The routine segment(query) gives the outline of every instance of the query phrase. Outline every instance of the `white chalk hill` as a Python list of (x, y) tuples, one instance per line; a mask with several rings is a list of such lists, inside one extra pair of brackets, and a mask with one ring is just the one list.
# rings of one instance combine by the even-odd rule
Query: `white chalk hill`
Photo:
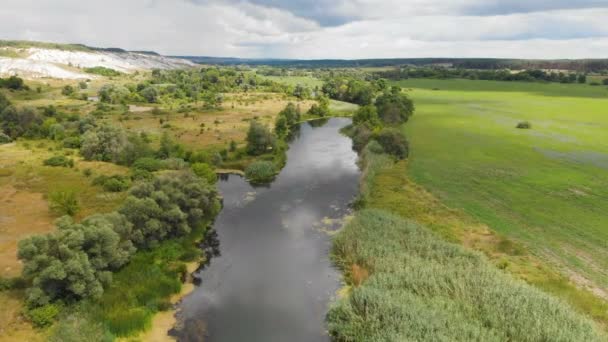
[(190, 61), (174, 58), (170, 58), (154, 54), (146, 53), (83, 49), (79, 51), (57, 48), (0, 46), (0, 77), (15, 75), (25, 78), (91, 79), (96, 77), (84, 71), (85, 68), (102, 67), (109, 68), (124, 73), (132, 73), (139, 70), (164, 69), (173, 69), (195, 66)]

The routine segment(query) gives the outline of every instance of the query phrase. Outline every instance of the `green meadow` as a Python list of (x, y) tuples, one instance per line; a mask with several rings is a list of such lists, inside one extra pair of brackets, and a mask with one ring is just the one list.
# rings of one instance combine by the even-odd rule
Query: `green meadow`
[[(408, 90), (416, 105), (416, 112), (405, 129), (412, 148), (407, 170), (409, 178), (427, 189), (449, 207), (461, 210), (500, 235), (524, 246), (527, 251), (545, 262), (572, 282), (601, 296), (608, 294), (608, 88), (600, 86), (458, 80), (409, 79), (395, 83)], [(516, 129), (517, 123), (528, 120), (532, 129)]]

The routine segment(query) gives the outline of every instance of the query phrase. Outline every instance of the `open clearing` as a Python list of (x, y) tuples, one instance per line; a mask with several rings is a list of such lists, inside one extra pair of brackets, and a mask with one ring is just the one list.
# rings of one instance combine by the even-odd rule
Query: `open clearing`
[[(602, 297), (606, 297), (608, 289), (608, 138), (608, 88), (574, 85), (456, 80), (424, 80), (410, 79), (397, 83), (408, 89), (417, 106), (416, 114), (406, 127), (412, 150), (408, 168), (409, 176), (450, 207), (458, 208), (498, 233), (523, 245), (537, 257), (552, 265), (570, 280)], [(530, 121), (533, 129), (525, 130), (514, 128), (520, 121)]]

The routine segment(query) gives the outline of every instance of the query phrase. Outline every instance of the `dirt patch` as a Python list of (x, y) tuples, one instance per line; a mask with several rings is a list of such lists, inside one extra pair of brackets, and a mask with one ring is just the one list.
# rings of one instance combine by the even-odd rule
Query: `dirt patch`
[(36, 193), (18, 190), (11, 185), (0, 186), (0, 274), (5, 277), (12, 277), (20, 274), (22, 266), (16, 257), (18, 241), (35, 234), (40, 234), (48, 232), (54, 229), (53, 224), (53, 218), (49, 212), (48, 208), (48, 204), (41, 193)]
[(357, 264), (353, 264), (351, 267), (351, 271), (350, 273), (352, 280), (353, 285), (356, 286), (360, 286), (369, 276), (369, 272), (366, 268), (361, 266)]
[(45, 339), (43, 332), (37, 331), (29, 324), (21, 314), (23, 309), (22, 307), (23, 303), (22, 293), (17, 291), (0, 292), (0, 306), (3, 310), (0, 310), (0, 342), (26, 341), (31, 342), (44, 341)]

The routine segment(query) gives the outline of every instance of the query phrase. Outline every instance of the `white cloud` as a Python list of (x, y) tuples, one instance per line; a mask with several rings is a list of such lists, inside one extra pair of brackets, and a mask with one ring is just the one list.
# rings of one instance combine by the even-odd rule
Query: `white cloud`
[[(317, 1), (311, 6), (308, 1), (248, 0), (107, 0), (103, 1), (55, 0), (2, 0), (0, 11), (0, 31), (3, 39), (24, 39), (63, 42), (76, 42), (96, 46), (154, 50), (164, 54), (254, 57), (316, 58), (427, 57), (486, 57), (557, 58), (608, 57), (608, 26), (604, 23), (608, 17), (607, 0), (578, 1), (580, 9), (571, 9), (576, 2), (554, 1), (541, 1), (531, 5), (524, 1), (438, 0), (355, 0)], [(332, 18), (341, 18), (338, 25), (325, 25)]]

